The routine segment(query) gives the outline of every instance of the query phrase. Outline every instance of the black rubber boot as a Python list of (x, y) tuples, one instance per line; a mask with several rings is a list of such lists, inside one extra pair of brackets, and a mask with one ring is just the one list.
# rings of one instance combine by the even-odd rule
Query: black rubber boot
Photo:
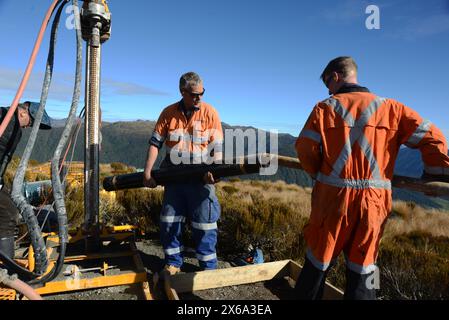
[(344, 295), (344, 300), (376, 300), (376, 292), (375, 288), (370, 285), (372, 281), (370, 278), (374, 276), (374, 272), (367, 274), (359, 274), (350, 270), (347, 267), (346, 272), (346, 287)]
[(8, 237), (6, 238), (1, 238), (0, 241), (0, 251), (10, 258), (13, 259), (15, 254), (15, 246), (14, 237)]
[(321, 300), (323, 295), (326, 277), (329, 269), (325, 271), (320, 270), (314, 267), (314, 266), (307, 257), (304, 264), (304, 265), (295, 285), (296, 298), (299, 300)]

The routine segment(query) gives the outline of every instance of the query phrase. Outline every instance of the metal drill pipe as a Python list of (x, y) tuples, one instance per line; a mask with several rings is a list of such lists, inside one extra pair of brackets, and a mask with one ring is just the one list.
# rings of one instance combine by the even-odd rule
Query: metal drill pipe
[(93, 29), (92, 36), (88, 46), (88, 59), (89, 63), (86, 75), (86, 92), (88, 96), (86, 98), (86, 119), (85, 123), (86, 127), (86, 152), (85, 163), (86, 167), (85, 174), (85, 222), (84, 229), (95, 233), (99, 227), (99, 135), (99, 106), (100, 84), (100, 76), (101, 46), (99, 40), (99, 29), (97, 24)]
[(84, 157), (84, 213), (85, 211), (84, 218), (84, 227), (87, 227), (88, 223), (88, 217), (89, 207), (88, 205), (90, 197), (89, 189), (90, 177), (89, 179), (90, 167), (90, 163), (89, 140), (89, 128), (88, 123), (90, 123), (88, 110), (90, 110), (90, 101), (88, 98), (88, 92), (90, 92), (90, 84), (89, 80), (90, 70), (90, 47), (88, 44), (86, 47), (86, 70), (85, 93), (85, 119), (84, 123), (85, 141), (84, 148), (85, 146)]
[[(188, 167), (180, 167), (166, 168), (152, 171), (152, 176), (158, 184), (163, 185), (167, 183), (174, 182), (185, 181), (185, 179), (192, 179), (200, 180), (205, 172), (209, 171), (217, 178), (254, 173), (264, 166), (257, 162), (257, 168), (253, 167), (249, 170), (246, 164), (222, 165), (199, 165)], [(402, 188), (423, 193), (429, 196), (433, 196), (447, 198), (449, 197), (449, 183), (440, 181), (432, 181), (394, 175), (392, 181), (392, 187)], [(106, 177), (103, 181), (103, 186), (106, 191), (110, 191), (143, 187), (143, 172)], [(271, 161), (276, 160), (279, 166), (303, 170), (300, 161), (296, 158), (266, 154), (262, 154), (258, 159), (264, 160), (262, 162), (266, 164), (267, 156)]]

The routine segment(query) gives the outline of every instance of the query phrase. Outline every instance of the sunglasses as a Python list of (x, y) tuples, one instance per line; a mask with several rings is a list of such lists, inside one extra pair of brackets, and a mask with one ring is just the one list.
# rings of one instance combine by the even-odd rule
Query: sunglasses
[(186, 90), (183, 91), (187, 93), (189, 94), (189, 95), (192, 99), (195, 98), (202, 97), (204, 95), (205, 91), (205, 89), (203, 89), (203, 92), (199, 93), (193, 93)]

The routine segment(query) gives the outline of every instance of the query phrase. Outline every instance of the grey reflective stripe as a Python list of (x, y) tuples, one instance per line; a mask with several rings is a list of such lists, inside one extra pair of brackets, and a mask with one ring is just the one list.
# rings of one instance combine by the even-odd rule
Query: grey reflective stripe
[(362, 113), (357, 121), (355, 121), (350, 113), (339, 101), (333, 98), (326, 100), (328, 105), (332, 107), (343, 119), (351, 128), (349, 136), (339, 156), (333, 166), (332, 176), (339, 177), (352, 152), (352, 147), (357, 141), (370, 164), (371, 171), (374, 178), (379, 179), (380, 177), (380, 173), (379, 168), (371, 147), (363, 132), (364, 128), (372, 116), (374, 115), (385, 100), (384, 98), (376, 97), (373, 100)]
[(322, 271), (326, 271), (329, 267), (330, 266), (330, 262), (324, 263), (325, 262), (321, 262), (315, 258), (310, 249), (308, 248), (306, 252), (306, 255), (307, 257), (314, 266), (316, 268)]
[(181, 253), (184, 249), (184, 248), (182, 245), (181, 247), (173, 248), (169, 248), (164, 250), (164, 252), (168, 255), (172, 255)]
[(355, 126), (365, 127), (367, 123), (368, 123), (372, 116), (376, 113), (379, 108), (384, 102), (387, 99), (380, 97), (376, 96), (374, 99), (363, 112), (359, 118), (356, 122)]
[(449, 167), (440, 167), (428, 166), (424, 166), (424, 171), (427, 173), (437, 175), (449, 175)]
[[(333, 170), (332, 175), (338, 177), (343, 169), (352, 151), (352, 147), (353, 141), (355, 142), (358, 138), (356, 135), (358, 130), (351, 130), (349, 138), (345, 142), (345, 144), (333, 166)], [(341, 116), (344, 121), (349, 125), (347, 126), (353, 127), (355, 123), (354, 119), (347, 109), (336, 99), (330, 98), (323, 102), (333, 108), (335, 112)]]
[[(370, 164), (371, 173), (375, 181), (381, 179), (380, 170), (378, 164), (368, 140), (362, 131), (361, 134), (357, 141), (362, 150)], [(379, 108), (384, 102), (386, 98), (375, 97), (375, 98), (364, 111), (359, 119), (357, 120), (356, 125), (361, 127), (361, 131), (365, 127), (373, 115), (377, 112)]]
[(308, 138), (318, 143), (321, 143), (321, 135), (318, 133), (314, 131), (306, 129), (303, 129), (300, 134), (300, 137), (303, 137)]
[(341, 116), (346, 123), (350, 126), (354, 126), (355, 121), (352, 115), (337, 99), (333, 98), (328, 99), (323, 102), (328, 105), (332, 108), (333, 108), (335, 112)]
[(207, 255), (202, 255), (197, 253), (196, 256), (198, 260), (203, 261), (208, 261), (212, 260), (217, 259), (217, 257), (216, 253), (211, 254)]
[(209, 137), (199, 136), (193, 136), (192, 140), (194, 144), (195, 143), (198, 144), (207, 143), (209, 139), (207, 138)]
[(171, 141), (180, 141), (182, 140), (188, 142), (192, 142), (196, 144), (207, 143), (209, 139), (208, 137), (197, 136), (193, 136), (187, 133), (186, 133), (182, 135), (178, 134), (172, 134), (172, 138)]
[(360, 265), (350, 261), (346, 258), (346, 264), (348, 268), (349, 269), (356, 273), (361, 274), (369, 274), (373, 272), (377, 269), (377, 266), (375, 264), (371, 264), (366, 266)]
[(381, 179), (380, 170), (378, 164), (371, 147), (365, 135), (362, 135), (359, 139), (358, 141), (361, 148), (370, 164), (371, 174), (372, 172), (372, 177), (375, 179)]
[(201, 158), (204, 154), (205, 158), (207, 155), (207, 150), (205, 150), (201, 152), (196, 152), (184, 151), (178, 150), (180, 149), (176, 147), (170, 148), (171, 147), (166, 147), (166, 154), (169, 155), (173, 152), (179, 157), (183, 159)]
[(187, 133), (183, 134), (177, 133), (169, 133), (169, 141), (185, 141), (190, 142), (191, 140), (191, 135)]
[(387, 180), (371, 179), (362, 179), (358, 180), (354, 179), (344, 179), (335, 177), (327, 176), (319, 172), (317, 176), (317, 181), (329, 185), (342, 188), (365, 189), (371, 188), (378, 189), (382, 189), (391, 190), (391, 182)]
[(349, 157), (352, 152), (352, 144), (351, 140), (356, 139), (351, 137), (356, 135), (359, 128), (352, 128), (354, 129), (350, 131), (348, 140), (346, 138), (345, 144), (338, 157), (336, 161), (334, 162), (333, 167), (332, 176), (339, 177)]
[(425, 135), (429, 130), (432, 124), (429, 120), (424, 120), (417, 128), (413, 134), (410, 137), (405, 144), (408, 146), (413, 147), (417, 145), (424, 137)]
[(153, 139), (154, 138), (161, 143), (163, 143), (165, 139), (165, 138), (160, 135), (160, 134), (155, 131), (154, 131), (152, 135)]
[(186, 219), (184, 216), (160, 216), (160, 221), (166, 223), (172, 223), (179, 222), (184, 223)]
[[(166, 149), (167, 154), (171, 154), (169, 153), (174, 152), (179, 156), (190, 157), (192, 153), (193, 152), (191, 152), (187, 150), (183, 150), (179, 149), (180, 148), (176, 146), (172, 147), (173, 148), (167, 146)], [(194, 154), (199, 154), (198, 152)]]
[(217, 229), (217, 223), (200, 223), (194, 222), (192, 221), (191, 223), (192, 227), (196, 229), (205, 231), (209, 230), (213, 230)]

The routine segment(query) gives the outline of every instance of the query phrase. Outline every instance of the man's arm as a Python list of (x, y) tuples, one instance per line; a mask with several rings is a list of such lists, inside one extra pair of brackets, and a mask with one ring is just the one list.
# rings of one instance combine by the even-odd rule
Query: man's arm
[[(222, 163), (223, 157), (223, 145), (224, 141), (223, 136), (223, 132), (220, 117), (216, 111), (212, 121), (210, 131), (209, 144), (213, 144), (213, 162), (218, 164)], [(211, 172), (207, 172), (203, 179), (206, 184), (212, 184), (216, 182)]]
[(156, 187), (157, 185), (156, 181), (152, 178), (151, 173), (152, 170), (160, 149), (163, 145), (166, 138), (168, 132), (167, 123), (167, 118), (166, 114), (164, 110), (159, 117), (151, 137), (149, 141), (149, 146), (146, 160), (145, 165), (143, 182), (144, 186), (152, 188)]
[(150, 144), (147, 155), (144, 172), (144, 179), (143, 183), (145, 187), (153, 188), (157, 186), (157, 184), (153, 177), (152, 179), (151, 172), (158, 155), (159, 150), (158, 147), (154, 146), (155, 145)]
[(321, 145), (321, 140), (322, 140), (320, 128), (320, 119), (322, 119), (321, 110), (316, 105), (305, 124), (295, 144), (296, 151), (301, 164), (304, 169), (314, 180), (321, 167), (322, 160)]
[(400, 142), (411, 148), (418, 149), (420, 150), (424, 164), (424, 169), (423, 178), (439, 180), (440, 181), (449, 181), (449, 163), (448, 148), (446, 140), (444, 136), (440, 130), (428, 120), (424, 120), (419, 114), (406, 106), (402, 105), (402, 110), (399, 124), (400, 134)]

